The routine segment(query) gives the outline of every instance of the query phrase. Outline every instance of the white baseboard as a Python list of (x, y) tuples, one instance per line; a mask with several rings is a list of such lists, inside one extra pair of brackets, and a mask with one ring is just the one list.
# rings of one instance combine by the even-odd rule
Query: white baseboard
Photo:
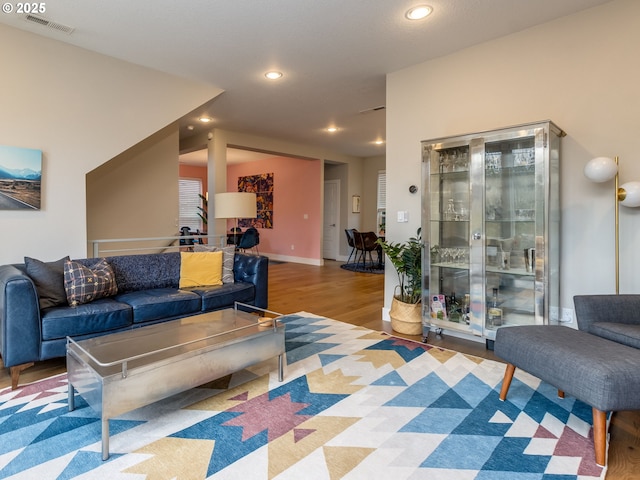
[(279, 261), (304, 264), (318, 266), (323, 266), (323, 259), (313, 259), (275, 254), (265, 253), (264, 255), (269, 257), (270, 259)]
[(390, 308), (386, 307), (383, 307), (382, 310), (382, 320), (385, 321), (390, 322), (391, 319), (390, 318), (389, 314)]

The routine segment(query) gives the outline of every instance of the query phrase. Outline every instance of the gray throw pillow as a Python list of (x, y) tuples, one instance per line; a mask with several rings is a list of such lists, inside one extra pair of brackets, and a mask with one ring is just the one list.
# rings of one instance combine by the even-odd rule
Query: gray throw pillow
[(235, 257), (235, 246), (233, 245), (226, 247), (219, 247), (197, 244), (193, 247), (195, 252), (206, 252), (223, 251), (222, 280), (223, 284), (232, 284), (235, 282), (233, 270)]
[(68, 256), (54, 262), (45, 262), (29, 257), (24, 257), (25, 264), (27, 273), (34, 283), (39, 297), (39, 305), (41, 309), (62, 305), (67, 305), (67, 298), (64, 286), (64, 262), (70, 259)]

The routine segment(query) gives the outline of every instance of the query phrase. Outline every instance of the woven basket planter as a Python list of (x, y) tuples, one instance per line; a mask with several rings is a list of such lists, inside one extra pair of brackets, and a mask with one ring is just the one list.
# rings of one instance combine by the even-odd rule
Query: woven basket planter
[(408, 335), (422, 335), (422, 324), (421, 303), (419, 302), (414, 304), (410, 303), (406, 303), (399, 300), (394, 296), (392, 300), (391, 307), (389, 314), (392, 328), (396, 332)]

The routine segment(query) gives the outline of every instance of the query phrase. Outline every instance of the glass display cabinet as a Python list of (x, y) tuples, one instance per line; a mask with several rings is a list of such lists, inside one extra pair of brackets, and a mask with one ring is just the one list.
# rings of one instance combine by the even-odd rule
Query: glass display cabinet
[(422, 142), (423, 166), (422, 233), (427, 254), (423, 255), (423, 323), (426, 329), (451, 332), (461, 336), (485, 338), (488, 348), (493, 348), (496, 330), (503, 326), (557, 323), (559, 312), (559, 249), (560, 245), (559, 162), (560, 138), (565, 134), (549, 120), (492, 131), (431, 140)]

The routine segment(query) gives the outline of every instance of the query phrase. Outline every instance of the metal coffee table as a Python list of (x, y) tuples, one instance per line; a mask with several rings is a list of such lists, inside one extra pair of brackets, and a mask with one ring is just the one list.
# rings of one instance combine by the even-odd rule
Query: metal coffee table
[[(262, 318), (240, 310), (236, 308), (212, 312), (131, 330), (79, 341), (67, 338), (67, 365), (69, 385), (69, 411), (74, 409), (74, 388), (101, 417), (102, 423), (102, 457), (105, 461), (109, 456), (109, 419), (211, 381), (273, 357), (278, 356), (278, 377), (282, 382), (285, 347), (284, 325), (276, 321), (267, 326), (260, 324)], [(255, 308), (259, 312), (275, 313)]]

